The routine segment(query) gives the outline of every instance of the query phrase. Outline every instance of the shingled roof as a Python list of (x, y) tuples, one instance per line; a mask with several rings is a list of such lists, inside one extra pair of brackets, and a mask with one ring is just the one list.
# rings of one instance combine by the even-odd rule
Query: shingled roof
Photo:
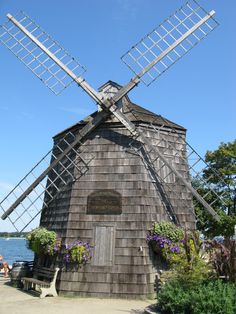
[[(130, 121), (136, 124), (141, 123), (145, 123), (152, 124), (160, 126), (171, 127), (178, 130), (186, 131), (185, 128), (171, 121), (144, 108), (132, 102), (127, 95), (122, 98), (122, 108), (121, 110), (126, 116)], [(86, 117), (82, 120), (73, 125), (54, 136), (56, 137), (64, 133), (85, 125), (93, 118), (97, 115), (98, 111), (95, 111), (90, 115)], [(120, 123), (112, 114), (102, 124)], [(99, 90), (100, 91), (105, 87), (109, 86), (116, 87), (118, 90), (121, 86), (111, 81), (106, 82)]]

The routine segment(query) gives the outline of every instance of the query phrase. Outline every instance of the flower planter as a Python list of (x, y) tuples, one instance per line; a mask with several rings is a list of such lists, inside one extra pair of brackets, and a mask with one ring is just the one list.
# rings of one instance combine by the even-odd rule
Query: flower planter
[(156, 254), (161, 255), (162, 251), (162, 249), (160, 245), (157, 241), (152, 240), (149, 242), (153, 252)]

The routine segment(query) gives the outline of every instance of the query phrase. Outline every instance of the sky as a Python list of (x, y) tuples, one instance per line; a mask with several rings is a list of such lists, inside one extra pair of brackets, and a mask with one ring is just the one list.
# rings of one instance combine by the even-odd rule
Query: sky
[[(236, 123), (236, 83), (235, 73), (236, 67), (235, 51), (236, 47), (235, 33), (236, 29), (235, 16), (236, 0), (198, 0), (207, 11), (214, 9), (220, 26), (186, 56), (179, 61), (149, 87), (141, 84), (128, 94), (132, 101), (187, 128), (187, 141), (204, 157), (207, 150), (215, 150), (223, 142), (230, 142), (235, 139)], [(19, 0), (0, 0), (0, 24), (7, 22), (6, 13), (16, 14), (20, 10), (24, 11), (86, 67), (85, 79), (96, 89), (107, 81), (112, 80), (122, 85), (126, 84), (134, 74), (119, 59), (127, 50), (183, 4), (185, 0), (86, 0), (46, 0), (35, 1)], [(57, 97), (52, 93), (10, 52), (0, 44), (0, 135), (1, 143), (0, 166), (0, 199), (4, 197), (52, 146), (52, 136), (80, 120), (87, 115), (96, 110), (96, 105), (75, 83)], [(0, 220), (0, 231), (14, 231), (9, 222)]]

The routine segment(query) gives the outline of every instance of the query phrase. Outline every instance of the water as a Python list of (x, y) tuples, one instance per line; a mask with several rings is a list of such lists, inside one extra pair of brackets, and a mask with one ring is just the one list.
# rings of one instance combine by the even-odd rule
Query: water
[(12, 265), (16, 260), (27, 261), (31, 261), (34, 259), (34, 255), (32, 251), (27, 248), (26, 244), (26, 240), (23, 238), (1, 238), (0, 236), (0, 255), (4, 256), (4, 261), (8, 262), (9, 265)]

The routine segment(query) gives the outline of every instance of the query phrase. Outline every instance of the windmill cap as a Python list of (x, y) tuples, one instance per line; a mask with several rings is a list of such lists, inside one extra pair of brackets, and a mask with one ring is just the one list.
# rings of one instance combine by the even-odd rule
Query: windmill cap
[[(122, 111), (124, 115), (126, 115), (129, 120), (134, 123), (140, 125), (140, 124), (145, 125), (151, 124), (153, 125), (162, 126), (166, 128), (173, 128), (178, 131), (185, 134), (186, 130), (184, 127), (169, 120), (142, 107), (136, 104), (132, 103), (132, 102), (126, 94), (123, 98), (123, 104)], [(97, 115), (98, 111), (95, 111), (90, 115), (86, 117), (82, 120), (73, 125), (57, 134), (52, 138), (56, 139), (64, 136), (68, 132), (73, 132), (85, 125), (92, 119)], [(115, 94), (117, 90), (121, 88), (122, 86), (110, 80), (104, 84), (99, 88), (99, 92), (103, 93)], [(103, 125), (113, 124), (117, 126), (121, 124), (112, 114), (103, 122)]]

